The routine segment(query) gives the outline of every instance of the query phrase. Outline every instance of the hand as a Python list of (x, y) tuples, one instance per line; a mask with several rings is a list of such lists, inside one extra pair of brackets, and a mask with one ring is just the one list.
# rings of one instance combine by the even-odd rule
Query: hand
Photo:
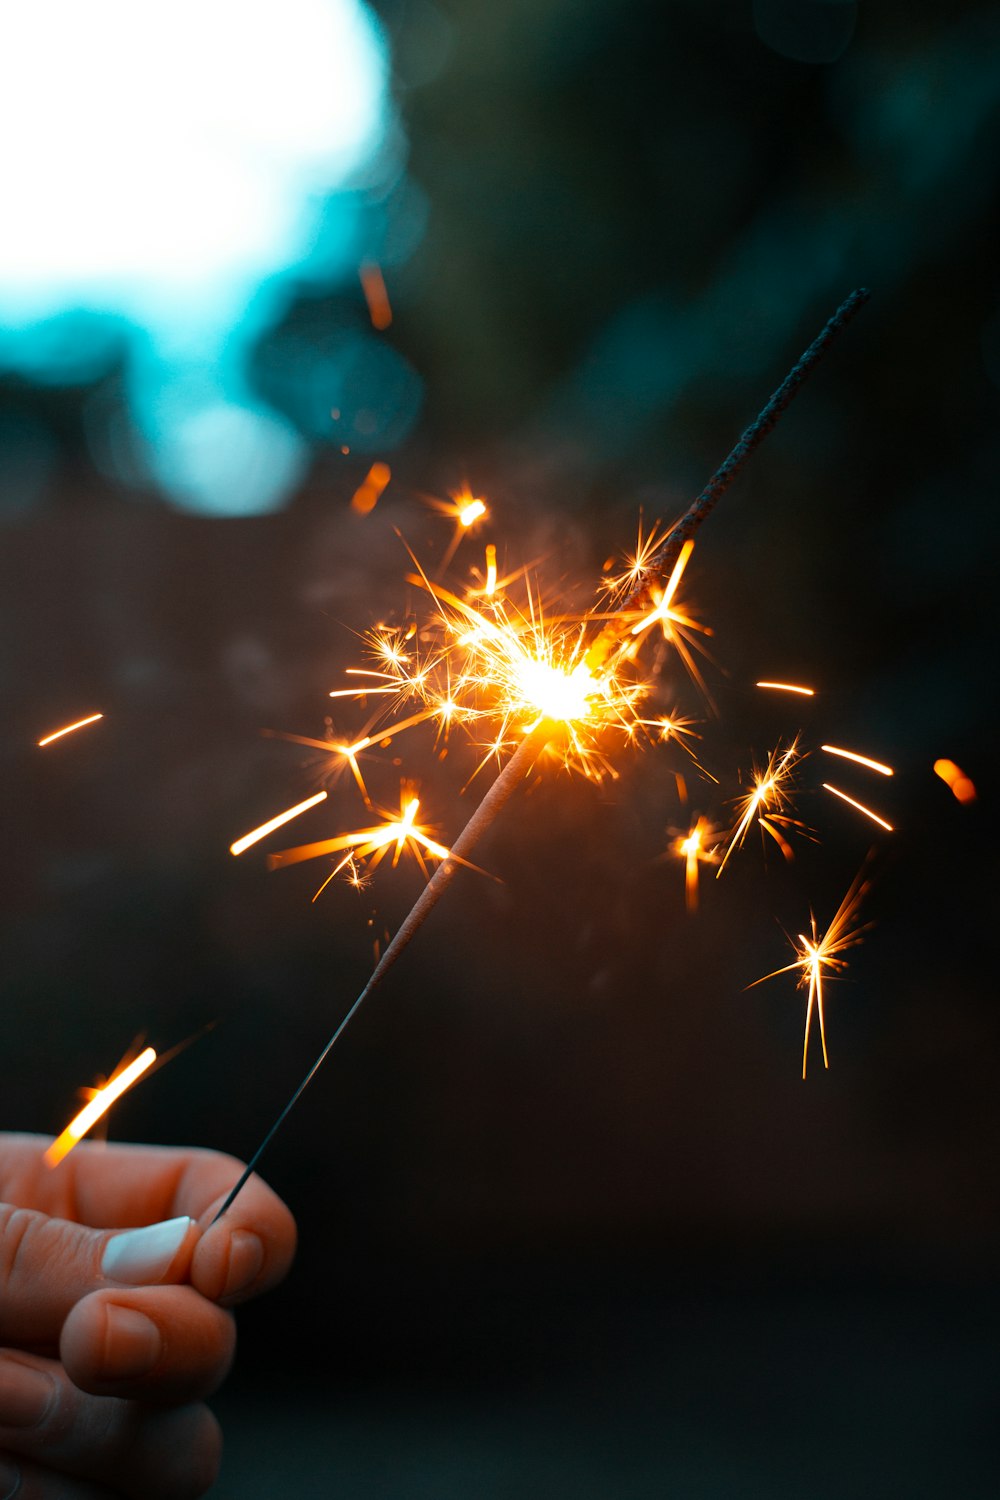
[(276, 1284), (287, 1272), (295, 1250), (295, 1226), (290, 1212), (260, 1178), (252, 1177), (219, 1225), (208, 1227), (243, 1168), (235, 1159), (208, 1151), (81, 1143), (53, 1170), (43, 1160), (46, 1138), (0, 1134), (0, 1500), (96, 1500), (118, 1495), (144, 1500), (195, 1500), (215, 1481), (221, 1448), (218, 1424), (200, 1400), (219, 1385), (231, 1365), (236, 1340), (230, 1308)]

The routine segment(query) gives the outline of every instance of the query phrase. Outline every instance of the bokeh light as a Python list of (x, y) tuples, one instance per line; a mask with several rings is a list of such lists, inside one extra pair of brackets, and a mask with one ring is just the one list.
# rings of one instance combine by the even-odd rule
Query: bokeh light
[[(386, 44), (376, 21), (359, 0), (176, 0), (172, 6), (134, 5), (128, 0), (39, 0), (31, 6), (5, 7), (0, 18), (0, 131), (13, 148), (0, 163), (5, 225), (0, 244), (0, 368), (49, 384), (88, 384), (120, 368), (134, 435), (122, 480), (160, 486), (177, 504), (216, 515), (257, 513), (280, 506), (303, 473), (310, 450), (295, 425), (267, 407), (248, 379), (249, 355), (262, 332), (279, 320), (292, 294), (291, 280), (332, 284), (353, 275), (363, 254), (365, 179), (393, 131)], [(105, 463), (122, 445), (120, 430), (115, 440), (94, 436)], [(397, 177), (402, 171), (398, 139), (388, 153)]]

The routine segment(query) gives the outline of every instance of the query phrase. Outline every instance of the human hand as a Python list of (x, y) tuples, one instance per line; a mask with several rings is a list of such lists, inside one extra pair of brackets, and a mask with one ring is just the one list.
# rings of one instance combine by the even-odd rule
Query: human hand
[(272, 1287), (287, 1273), (295, 1250), (295, 1225), (288, 1208), (254, 1175), (218, 1225), (211, 1222), (243, 1168), (235, 1159), (203, 1150), (82, 1143), (54, 1170), (44, 1162), (45, 1138), (0, 1133), (0, 1500), (105, 1500), (113, 1495), (145, 1500), (195, 1500), (214, 1482), (222, 1446), (217, 1422), (201, 1400), (219, 1385), (232, 1363), (236, 1337), (230, 1308)]

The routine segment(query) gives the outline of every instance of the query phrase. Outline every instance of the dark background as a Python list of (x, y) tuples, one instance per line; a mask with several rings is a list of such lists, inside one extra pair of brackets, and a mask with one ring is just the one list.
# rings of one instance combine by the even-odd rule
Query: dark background
[[(250, 1152), (368, 973), (373, 933), (396, 924), (420, 886), (413, 870), (311, 903), (315, 866), (268, 876), (260, 851), (233, 862), (229, 841), (316, 786), (316, 758), (259, 730), (318, 735), (359, 628), (399, 607), (404, 563), (392, 526), (430, 557), (448, 535), (418, 499), (469, 484), (492, 503), (497, 538), (558, 576), (585, 573), (633, 541), (637, 516), (676, 516), (844, 294), (863, 283), (874, 296), (710, 521), (689, 570), (691, 593), (713, 628), (720, 720), (705, 728), (705, 758), (730, 776), (791, 730), (867, 749), (898, 767), (893, 783), (838, 777), (886, 810), (899, 832), (879, 842), (869, 935), (828, 1003), (832, 1069), (799, 1079), (802, 1003), (789, 976), (745, 993), (747, 983), (786, 961), (781, 929), (830, 914), (873, 841), (868, 827), (811, 787), (802, 814), (822, 835), (788, 873), (752, 845), (688, 919), (679, 864), (660, 858), (681, 823), (669, 756), (636, 753), (605, 787), (550, 777), (518, 798), (479, 854), (503, 885), (463, 878), (350, 1033), (270, 1152), (265, 1173), (298, 1214), (303, 1249), (287, 1287), (242, 1316), (243, 1358), (219, 1404), (231, 1445), (218, 1496), (728, 1496), (994, 1495), (998, 1123), (994, 767), (1000, 291), (997, 268), (1000, 10), (996, 5), (526, 1), (398, 4), (380, 10), (395, 52), (396, 96), (430, 217), (420, 249), (388, 279), (395, 320), (385, 335), (424, 381), (424, 410), (371, 517), (348, 505), (368, 463), (319, 440), (308, 482), (279, 516), (207, 521), (115, 487), (94, 468), (85, 438), (86, 387), (36, 392), (5, 377), (0, 402), (50, 433), (59, 458), (43, 500), (3, 523), (0, 658), (4, 697), (4, 1125), (46, 1132), (62, 1127), (78, 1086), (110, 1067), (140, 1031), (161, 1048), (220, 1023), (115, 1109), (114, 1136)], [(287, 318), (297, 350), (366, 315), (357, 285), (302, 296)], [(295, 418), (281, 328), (259, 350), (258, 389)], [(821, 695), (806, 709), (753, 692), (758, 675), (815, 682)], [(97, 704), (107, 720), (43, 756), (37, 735)], [(939, 755), (957, 760), (980, 790), (962, 807), (930, 770)], [(435, 818), (453, 838), (465, 809), (438, 774)], [(323, 808), (301, 837), (333, 831)], [(336, 828), (358, 816), (346, 787)]]

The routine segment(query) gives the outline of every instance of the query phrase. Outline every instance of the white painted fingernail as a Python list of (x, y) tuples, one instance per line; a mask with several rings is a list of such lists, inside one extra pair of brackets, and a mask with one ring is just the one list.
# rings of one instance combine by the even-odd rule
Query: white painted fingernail
[(107, 1244), (102, 1259), (102, 1272), (107, 1278), (132, 1285), (153, 1284), (160, 1282), (168, 1271), (194, 1222), (190, 1217), (184, 1216), (115, 1235)]

